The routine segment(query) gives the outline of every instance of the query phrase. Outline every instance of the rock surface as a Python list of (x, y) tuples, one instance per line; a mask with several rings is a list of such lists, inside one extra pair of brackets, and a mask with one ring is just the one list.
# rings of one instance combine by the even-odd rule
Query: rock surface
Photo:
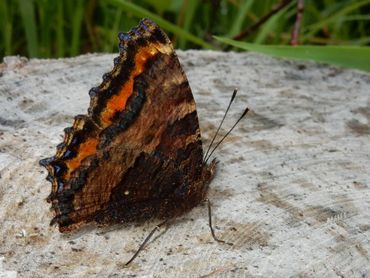
[(212, 241), (207, 221), (207, 210), (205, 206), (199, 206), (159, 233), (128, 269), (123, 266), (156, 223), (150, 222), (140, 225), (126, 225), (104, 228), (91, 225), (71, 235), (61, 235), (55, 227), (48, 227), (52, 214), (45, 199), (49, 193), (50, 185), (45, 179), (47, 172), (38, 165), (39, 158), (54, 155), (56, 145), (62, 141), (63, 128), (70, 126), (75, 115), (85, 113), (89, 102), (88, 89), (100, 83), (102, 74), (112, 68), (113, 55), (93, 54), (69, 59), (49, 60), (6, 57), (0, 68), (0, 255), (4, 260), (0, 275), (17, 272), (19, 277), (126, 277), (130, 276), (163, 277), (289, 277), (370, 277), (370, 77), (368, 73), (341, 69), (309, 62), (292, 62), (249, 53), (224, 53), (208, 51), (179, 51), (179, 56), (189, 79), (197, 104), (203, 140), (206, 146), (222, 117), (234, 87), (239, 87), (239, 93), (223, 128), (223, 133), (233, 124), (246, 105), (253, 110), (216, 153), (220, 161), (217, 175), (210, 186), (209, 197), (213, 204), (213, 214), (218, 236), (233, 243), (233, 247)]

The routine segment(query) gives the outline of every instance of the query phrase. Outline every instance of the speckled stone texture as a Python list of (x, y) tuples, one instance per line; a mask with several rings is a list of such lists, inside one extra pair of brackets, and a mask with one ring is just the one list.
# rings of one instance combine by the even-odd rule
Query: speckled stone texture
[(70, 235), (61, 235), (55, 227), (48, 227), (52, 214), (45, 200), (50, 190), (50, 184), (45, 180), (46, 172), (37, 164), (40, 158), (53, 155), (57, 144), (62, 141), (63, 128), (71, 125), (75, 114), (85, 113), (89, 102), (88, 89), (100, 83), (102, 74), (112, 69), (114, 55), (100, 54), (86, 55), (69, 59), (49, 60), (6, 57), (0, 67), (0, 255), (3, 261), (0, 275), (14, 275), (16, 270), (18, 277), (198, 277), (359, 277), (370, 277), (370, 75), (363, 72), (341, 69), (309, 62), (292, 62), (249, 53), (226, 53), (207, 51), (187, 51), (178, 53), (189, 80), (197, 104), (203, 140), (206, 146), (220, 121), (235, 86), (240, 90), (222, 131), (226, 132), (247, 105), (252, 111), (215, 154), (220, 161), (217, 175), (211, 184), (209, 197), (213, 204), (213, 214), (217, 233), (222, 239), (233, 242), (234, 246), (225, 245), (214, 242), (209, 231), (206, 206), (199, 206), (167, 228), (162, 229), (129, 268), (123, 266), (157, 222), (149, 222), (142, 225), (128, 225), (105, 227), (88, 226)]

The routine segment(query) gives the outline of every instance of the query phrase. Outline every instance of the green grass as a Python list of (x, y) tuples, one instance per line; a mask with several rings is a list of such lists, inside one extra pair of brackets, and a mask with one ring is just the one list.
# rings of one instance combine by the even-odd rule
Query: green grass
[(147, 17), (152, 19), (163, 28), (170, 32), (174, 33), (183, 38), (201, 46), (205, 48), (211, 48), (213, 47), (209, 44), (188, 32), (184, 29), (177, 26), (157, 15), (139, 6), (127, 1), (121, 0), (109, 0), (107, 1), (121, 8), (125, 8), (126, 11), (131, 13), (138, 18)]
[(23, 28), (25, 32), (27, 44), (27, 50), (30, 56), (34, 57), (39, 55), (39, 42), (38, 35), (36, 29), (37, 29), (36, 25), (35, 12), (34, 2), (33, 1), (23, 0), (18, 0), (19, 12), (21, 16), (23, 25)]
[[(89, 52), (117, 52), (117, 35), (118, 31), (127, 31), (138, 23), (141, 18), (149, 17), (169, 33), (176, 48), (187, 49), (191, 48), (223, 50), (228, 49), (240, 50), (234, 43), (224, 44), (225, 40), (216, 40), (214, 36), (230, 39), (255, 23), (281, 1), (275, 0), (210, 0), (206, 1), (192, 0), (165, 0), (161, 1), (151, 0), (62, 0), (0, 0), (0, 58), (6, 55), (21, 55), (31, 57), (63, 57), (74, 56)], [(305, 8), (300, 37), (300, 44), (309, 47), (310, 59), (367, 70), (367, 59), (358, 59), (360, 55), (368, 54), (368, 47), (370, 43), (370, 0), (305, 0)], [(270, 54), (272, 49), (280, 49), (275, 45), (288, 46), (296, 15), (296, 0), (291, 3), (271, 17), (254, 32), (243, 40), (246, 44), (241, 48), (256, 51), (263, 51)], [(345, 46), (345, 48), (335, 48), (337, 51), (346, 51), (350, 61), (339, 61), (341, 55), (329, 55), (327, 46)], [(299, 47), (293, 53), (303, 59), (308, 58), (305, 51), (300, 52)]]
[(301, 60), (313, 60), (318, 62), (327, 63), (343, 67), (354, 68), (370, 72), (370, 47), (346, 46), (311, 46), (313, 45), (305, 46), (292, 46), (270, 45), (261, 45), (243, 42), (240, 42), (215, 36), (217, 40), (226, 44), (234, 46), (241, 49), (257, 52), (270, 55), (276, 57), (289, 58)]

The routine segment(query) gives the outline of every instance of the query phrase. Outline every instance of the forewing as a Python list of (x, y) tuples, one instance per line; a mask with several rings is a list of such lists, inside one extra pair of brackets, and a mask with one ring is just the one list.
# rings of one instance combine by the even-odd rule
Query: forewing
[[(59, 224), (60, 231), (64, 232), (72, 230), (85, 222), (97, 219), (97, 215), (105, 218), (104, 213), (116, 213), (115, 220), (126, 221), (125, 217), (132, 216), (128, 210), (138, 204), (150, 203), (180, 191), (179, 186), (190, 180), (199, 180), (202, 172), (202, 148), (198, 121), (195, 104), (188, 82), (169, 39), (159, 27), (149, 20), (145, 19), (138, 26), (127, 33), (120, 33), (120, 56), (115, 58), (113, 71), (103, 76), (103, 83), (90, 91), (91, 101), (88, 115), (78, 115), (72, 127), (65, 130), (64, 142), (57, 147), (57, 152), (54, 157), (45, 159), (39, 162), (50, 171), (47, 179), (52, 182), (52, 191), (48, 199), (57, 213), (52, 222)], [(186, 190), (191, 191), (191, 185)], [(117, 204), (122, 207), (117, 210)], [(119, 210), (124, 211), (117, 215)]]

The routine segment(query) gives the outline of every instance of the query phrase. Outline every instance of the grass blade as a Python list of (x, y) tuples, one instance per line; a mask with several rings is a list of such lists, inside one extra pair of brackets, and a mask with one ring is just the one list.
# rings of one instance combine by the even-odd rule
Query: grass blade
[(3, 50), (4, 56), (11, 55), (12, 53), (12, 7), (10, 2), (9, 4), (5, 1), (0, 1), (0, 30), (2, 30), (2, 36), (3, 44), (4, 45), (0, 44), (0, 54)]
[(56, 16), (56, 27), (55, 25), (56, 31), (56, 53), (57, 57), (64, 57), (65, 53), (64, 38), (65, 38), (64, 27), (64, 7), (62, 1), (56, 1), (57, 6), (56, 9), (57, 9)]
[(155, 14), (139, 6), (127, 1), (123, 0), (110, 0), (106, 1), (109, 2), (124, 9), (128, 12), (130, 12), (134, 15), (138, 17), (146, 17), (150, 18), (156, 22), (162, 28), (174, 33), (177, 35), (205, 48), (213, 48), (212, 46), (201, 39), (187, 32), (183, 29), (177, 26)]
[(278, 30), (281, 28), (282, 24), (278, 24), (285, 21), (283, 17), (286, 15), (287, 11), (288, 11), (296, 4), (295, 1), (293, 1), (279, 11), (264, 23), (260, 28), (260, 29), (257, 34), (255, 40), (254, 38), (254, 43), (261, 44), (259, 43), (265, 42), (269, 34), (274, 33), (278, 36), (281, 31), (282, 30)]
[(79, 0), (81, 1), (76, 1), (75, 4), (73, 13), (72, 24), (72, 34), (71, 45), (70, 54), (71, 56), (75, 56), (79, 54), (80, 52), (80, 44), (81, 40), (80, 36), (81, 30), (81, 25), (83, 17), (84, 9), (84, 1)]
[[(183, 14), (184, 16), (183, 30), (187, 32), (189, 32), (190, 28), (194, 21), (194, 17), (196, 12), (196, 10), (199, 4), (199, 0), (188, 0), (184, 2), (183, 8), (180, 14)], [(185, 49), (187, 39), (183, 37), (179, 37), (179, 43), (178, 45), (180, 49)]]
[(255, 0), (248, 0), (246, 1), (241, 1), (239, 9), (235, 20), (234, 20), (229, 32), (228, 36), (232, 37), (236, 35), (242, 30), (242, 26), (244, 21), (246, 17), (247, 12), (249, 11), (254, 1)]
[(36, 29), (36, 23), (35, 14), (34, 1), (30, 0), (18, 0), (20, 14), (22, 19), (27, 41), (27, 47), (28, 53), (30, 57), (37, 57), (38, 55), (38, 39)]
[(361, 1), (355, 1), (350, 5), (348, 5), (341, 9), (337, 12), (323, 19), (316, 23), (306, 27), (304, 31), (304, 35), (302, 39), (306, 40), (308, 38), (312, 36), (320, 30), (329, 24), (336, 20), (340, 20), (347, 14), (359, 8), (368, 4), (370, 4), (370, 0), (365, 0)]
[(276, 57), (280, 57), (304, 60), (312, 60), (344, 67), (358, 69), (370, 72), (370, 47), (344, 46), (294, 46), (296, 47), (288, 46), (266, 45), (260, 45), (236, 41), (229, 39), (215, 36), (215, 39), (226, 44), (234, 46), (242, 49), (267, 54)]

